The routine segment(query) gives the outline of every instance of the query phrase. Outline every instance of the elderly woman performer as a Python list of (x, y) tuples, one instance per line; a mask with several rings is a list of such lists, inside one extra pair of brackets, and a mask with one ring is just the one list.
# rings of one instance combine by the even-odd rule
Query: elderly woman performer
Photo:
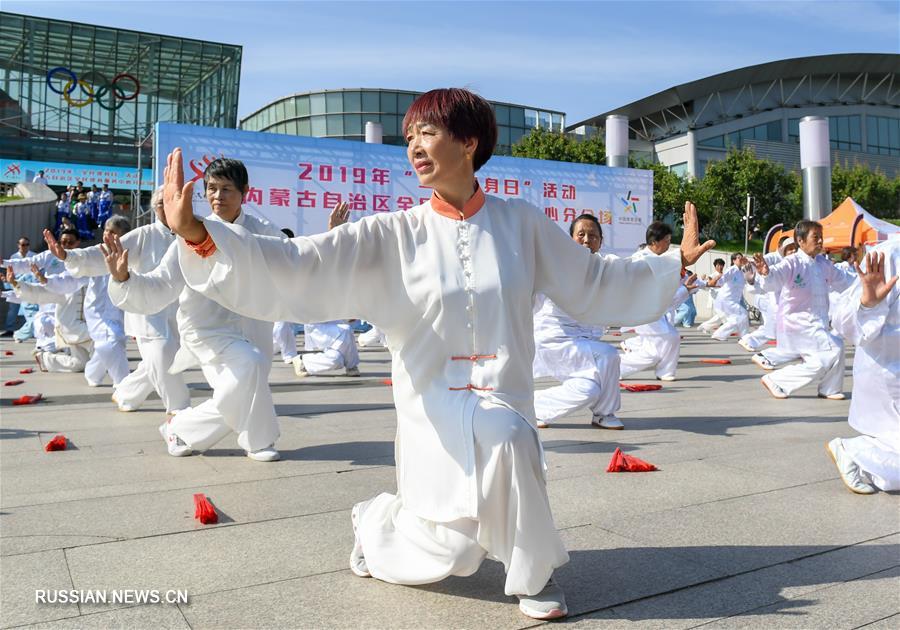
[(184, 185), (181, 151), (170, 154), (166, 177), (165, 209), (170, 225), (179, 236), (179, 256), (187, 284), (244, 316), (302, 321), (362, 317), (384, 330), (392, 357), (393, 394), (398, 415), (396, 454), (398, 490), (355, 505), (351, 515), (357, 538), (350, 560), (354, 573), (400, 584), (421, 584), (474, 573), (486, 556), (499, 560), (506, 569), (505, 593), (519, 595), (521, 611), (538, 620), (566, 615), (564, 593), (551, 579), (552, 571), (568, 560), (550, 511), (534, 417), (532, 307), (534, 295), (541, 292), (579, 321), (598, 324), (652, 321), (665, 311), (677, 286), (682, 260), (690, 263), (715, 243), (697, 244), (696, 210), (688, 203), (683, 253), (642, 260), (604, 260), (578, 245), (529, 203), (485, 196), (473, 174), (490, 158), (498, 136), (493, 112), (486, 100), (463, 89), (438, 89), (422, 95), (410, 107), (403, 122), (408, 158), (422, 186), (433, 189), (431, 200), (408, 211), (367, 217), (323, 234), (286, 241), (254, 235), (236, 225), (197, 219), (191, 211), (191, 183)]

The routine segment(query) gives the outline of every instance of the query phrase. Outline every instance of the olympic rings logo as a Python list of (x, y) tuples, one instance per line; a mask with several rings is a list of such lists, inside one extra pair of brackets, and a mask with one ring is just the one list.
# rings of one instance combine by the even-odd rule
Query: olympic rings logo
[[(52, 69), (47, 72), (46, 82), (51, 91), (61, 95), (71, 107), (82, 108), (95, 102), (102, 108), (111, 111), (120, 109), (126, 102), (135, 100), (140, 92), (141, 85), (137, 78), (131, 74), (123, 72), (116, 75), (110, 82), (105, 75), (97, 71), (90, 71), (84, 74), (80, 80), (71, 69), (60, 66)], [(53, 85), (53, 81), (57, 74), (69, 78), (61, 91)], [(123, 80), (130, 81), (132, 91), (131, 95), (126, 95), (126, 91), (118, 84)], [(76, 88), (80, 88), (82, 97), (78, 101), (72, 95)], [(104, 103), (104, 97), (109, 96), (110, 103)], [(95, 90), (94, 85), (100, 86)]]

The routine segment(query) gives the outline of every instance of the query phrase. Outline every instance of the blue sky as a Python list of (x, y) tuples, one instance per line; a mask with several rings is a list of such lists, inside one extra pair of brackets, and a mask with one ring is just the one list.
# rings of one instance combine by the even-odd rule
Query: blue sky
[(570, 124), (678, 84), (736, 68), (784, 58), (846, 52), (900, 53), (900, 2), (688, 2), (384, 2), (333, 2), (167, 1), (61, 2), (2, 0), (6, 11), (243, 45), (243, 61), (239, 113), (242, 117), (275, 98), (295, 92), (338, 87), (386, 87), (421, 90), (452, 85), (470, 87), (489, 99), (563, 110)]

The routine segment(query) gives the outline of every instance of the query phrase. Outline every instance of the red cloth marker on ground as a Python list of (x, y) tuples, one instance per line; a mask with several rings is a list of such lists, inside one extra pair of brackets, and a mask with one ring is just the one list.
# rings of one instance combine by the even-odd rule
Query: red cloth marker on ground
[(630, 392), (635, 392), (656, 391), (662, 389), (662, 385), (656, 384), (635, 384), (619, 382), (620, 388)]
[(34, 404), (43, 399), (42, 394), (39, 394), (31, 396), (29, 395), (24, 395), (12, 401), (13, 406)]
[(8, 351), (8, 350), (4, 352), (5, 357), (6, 356), (12, 356), (15, 354), (11, 351)]
[(67, 446), (67, 439), (63, 434), (57, 435), (45, 445), (45, 452), (66, 450)]
[(203, 524), (214, 524), (218, 522), (218, 516), (214, 506), (203, 493), (198, 493), (193, 495), (195, 506), (195, 513), (194, 517)]
[(731, 361), (727, 359), (700, 359), (700, 362), (704, 363), (713, 364), (719, 364), (724, 365), (731, 364)]
[(656, 466), (638, 458), (622, 453), (620, 449), (616, 448), (606, 472), (646, 472), (658, 470)]
[(6, 381), (3, 386), (14, 386), (19, 385), (25, 382), (24, 380), (20, 379), (13, 379), (15, 380)]
[(26, 368), (19, 371), (20, 374), (30, 374), (34, 372), (34, 369), (30, 368)]

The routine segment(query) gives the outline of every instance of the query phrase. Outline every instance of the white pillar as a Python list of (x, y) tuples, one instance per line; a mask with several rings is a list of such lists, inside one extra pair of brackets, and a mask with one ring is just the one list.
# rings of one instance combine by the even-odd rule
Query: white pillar
[(365, 125), (365, 142), (370, 143), (383, 144), (383, 125), (379, 122), (367, 121)]
[(807, 116), (800, 120), (799, 126), (803, 196), (803, 209), (804, 219), (817, 221), (830, 213), (832, 209), (829, 129), (827, 118), (816, 116)]
[(695, 178), (698, 176), (697, 169), (697, 147), (694, 129), (690, 129), (687, 133), (687, 173), (690, 178)]
[(610, 115), (606, 117), (605, 138), (607, 157), (606, 158), (607, 166), (628, 168), (628, 117), (621, 115)]

